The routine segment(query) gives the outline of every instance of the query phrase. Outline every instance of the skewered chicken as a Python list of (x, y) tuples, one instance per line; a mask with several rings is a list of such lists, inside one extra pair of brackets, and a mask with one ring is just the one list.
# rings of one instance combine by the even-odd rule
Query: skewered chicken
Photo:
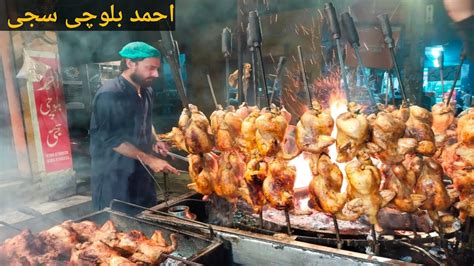
[(246, 166), (246, 168), (244, 176), (244, 180), (246, 184), (246, 187), (241, 188), (241, 193), (242, 197), (247, 203), (251, 205), (254, 212), (259, 213), (264, 205), (266, 201), (265, 197), (263, 193), (263, 183), (266, 177), (267, 177), (268, 169), (267, 163), (264, 160), (260, 159), (255, 155), (253, 155), (252, 159), (250, 159)]
[(188, 152), (187, 151), (184, 135), (182, 131), (178, 128), (177, 127), (173, 127), (171, 131), (165, 134), (159, 134), (158, 137), (162, 140), (168, 142), (174, 147), (175, 147), (180, 150)]
[(192, 154), (188, 155), (189, 163), (189, 174), (193, 182), (194, 183), (188, 184), (188, 188), (192, 189), (201, 194), (206, 195), (210, 195), (214, 190), (214, 181), (216, 178), (218, 170), (218, 166), (216, 158), (209, 153), (207, 153), (200, 155)]
[(288, 115), (289, 113), (282, 109), (278, 109), (275, 105), (272, 105), (270, 110), (266, 110), (262, 111), (259, 117), (255, 120), (256, 134), (256, 142), (258, 150), (261, 156), (273, 156), (281, 151), (281, 144), (285, 136), (286, 131), (288, 124)]
[(226, 151), (221, 154), (218, 161), (219, 166), (217, 175), (214, 184), (214, 190), (217, 195), (226, 199), (231, 203), (235, 203), (241, 193), (240, 188), (243, 184), (244, 180), (243, 179), (244, 174), (246, 165), (241, 156), (236, 150), (232, 151)]
[(410, 116), (406, 123), (405, 136), (409, 138), (414, 138), (419, 142), (416, 148), (416, 152), (422, 155), (427, 156), (432, 156), (436, 150), (434, 134), (431, 128), (433, 119), (431, 113), (427, 110), (421, 107), (412, 105), (409, 109), (410, 111)]
[(248, 106), (246, 102), (243, 102), (238, 108), (235, 112), (241, 119), (242, 121), (255, 110), (259, 109), (258, 108), (257, 106)]
[(249, 156), (253, 151), (257, 149), (256, 144), (256, 127), (255, 122), (257, 118), (258, 118), (260, 114), (260, 110), (254, 109), (243, 121), (241, 125), (241, 136), (238, 141), (239, 143), (239, 147), (243, 154)]
[(358, 152), (357, 159), (347, 164), (345, 168), (348, 180), (348, 184), (347, 191), (349, 200), (357, 199), (361, 199), (365, 214), (367, 214), (370, 224), (378, 224), (377, 219), (377, 212), (396, 196), (394, 192), (389, 190), (379, 191), (381, 176), (379, 170), (373, 165), (369, 156), (363, 152)]
[(415, 193), (426, 195), (426, 199), (420, 209), (425, 209), (433, 220), (436, 221), (438, 220), (438, 212), (446, 209), (452, 204), (456, 195), (455, 191), (448, 193), (445, 186), (442, 181), (443, 173), (442, 167), (437, 163), (434, 159), (425, 157), (423, 160), (423, 164), (421, 170), (421, 172), (415, 187)]
[(216, 144), (216, 148), (222, 151), (228, 151), (236, 148), (237, 138), (240, 136), (241, 132), (242, 119), (239, 115), (235, 113), (235, 110), (233, 106), (229, 106), (226, 110), (223, 110), (222, 107), (212, 113), (210, 117), (211, 123), (211, 128), (213, 133), (215, 137)]
[[(390, 113), (381, 110), (376, 116), (371, 114), (372, 118), (369, 118), (372, 130), (372, 138), (371, 142), (367, 144), (367, 146), (373, 155), (384, 163), (389, 165), (401, 163), (403, 161), (405, 153), (412, 151), (416, 148), (417, 141), (413, 140), (411, 141), (403, 138), (405, 131), (405, 123)], [(410, 143), (412, 147), (407, 147)]]
[(416, 184), (417, 178), (416, 173), (412, 170), (408, 170), (401, 164), (394, 165), (384, 165), (382, 169), (383, 176), (385, 177), (384, 188), (395, 192), (396, 194), (395, 198), (389, 203), (396, 209), (402, 212), (412, 213), (418, 210), (418, 209), (423, 203), (426, 199), (426, 196), (422, 194), (417, 194), (413, 193), (414, 188)]
[(317, 154), (323, 152), (328, 147), (336, 141), (330, 136), (334, 125), (334, 121), (328, 111), (323, 111), (321, 105), (317, 101), (313, 101), (312, 108), (307, 111), (301, 116), (296, 128), (296, 144), (300, 150)]
[(410, 109), (404, 104), (402, 104), (399, 109), (394, 110), (391, 112), (397, 119), (401, 120), (405, 123), (407, 122), (410, 116)]
[(352, 102), (348, 104), (348, 112), (339, 115), (336, 120), (337, 133), (336, 140), (336, 147), (338, 152), (337, 161), (340, 162), (347, 162), (353, 159), (358, 151), (362, 150), (369, 137), (369, 125), (366, 117), (361, 112), (361, 106)]
[(332, 162), (330, 157), (325, 154), (318, 155), (310, 154), (310, 166), (313, 177), (309, 185), (309, 196), (310, 194), (309, 205), (318, 211), (322, 211), (336, 216), (337, 218), (345, 220), (355, 220), (359, 215), (357, 212), (351, 216), (342, 212), (347, 200), (347, 195), (341, 191), (343, 179), (342, 173), (336, 164)]
[(293, 166), (289, 166), (287, 161), (277, 157), (269, 163), (268, 170), (269, 168), (268, 175), (263, 182), (263, 192), (268, 203), (273, 207), (280, 210), (287, 210), (292, 209), (294, 205), (293, 200), (293, 196), (294, 192), (293, 190), (294, 184), (296, 177), (296, 168)]
[(189, 103), (189, 109), (184, 108), (178, 122), (179, 127), (184, 134), (184, 140), (187, 151), (192, 154), (207, 153), (211, 151), (214, 145), (209, 122), (207, 118), (203, 113), (199, 111), (197, 107)]
[(446, 148), (442, 155), (442, 164), (446, 174), (453, 180), (454, 187), (459, 191), (460, 195), (459, 197), (460, 201), (454, 205), (460, 210), (460, 217), (463, 221), (467, 216), (474, 217), (474, 111), (459, 118), (457, 129), (457, 134), (458, 142), (450, 147)]
[(445, 135), (448, 129), (454, 121), (455, 120), (454, 107), (453, 105), (447, 106), (443, 101), (432, 106), (432, 114), (433, 118), (432, 129), (435, 135)]

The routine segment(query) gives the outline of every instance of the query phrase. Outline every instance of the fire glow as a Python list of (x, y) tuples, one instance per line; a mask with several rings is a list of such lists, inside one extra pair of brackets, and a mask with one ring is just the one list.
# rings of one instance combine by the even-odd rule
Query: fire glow
[[(296, 167), (296, 179), (294, 187), (295, 191), (306, 191), (302, 197), (295, 197), (295, 206), (297, 206), (304, 211), (309, 209), (308, 205), (309, 197), (308, 191), (307, 189), (313, 177), (310, 167), (310, 161), (306, 157), (304, 152), (289, 162), (291, 165)], [(336, 121), (337, 117), (347, 111), (347, 102), (340, 90), (335, 90), (333, 94), (329, 98), (329, 104), (331, 117)], [(347, 188), (347, 182), (345, 172), (345, 167), (346, 163), (338, 163), (336, 162), (337, 154), (336, 145), (334, 144), (329, 147), (329, 155), (333, 162), (335, 162), (343, 174), (344, 178), (341, 190), (344, 192)], [(334, 124), (334, 127), (331, 136), (335, 139), (337, 135), (337, 128)]]

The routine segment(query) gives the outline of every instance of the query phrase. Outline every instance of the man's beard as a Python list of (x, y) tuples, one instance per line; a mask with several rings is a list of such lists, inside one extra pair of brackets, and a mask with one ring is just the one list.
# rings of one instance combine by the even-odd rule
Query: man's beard
[(130, 77), (132, 81), (142, 87), (150, 87), (155, 79), (156, 78), (152, 78), (146, 79), (144, 78), (136, 72), (135, 72), (131, 74)]

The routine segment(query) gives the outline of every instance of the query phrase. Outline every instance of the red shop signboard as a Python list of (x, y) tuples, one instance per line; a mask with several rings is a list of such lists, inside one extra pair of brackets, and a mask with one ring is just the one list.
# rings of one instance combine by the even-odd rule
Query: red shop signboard
[(57, 57), (39, 56), (35, 55), (30, 58), (38, 63), (46, 65), (46, 70), (41, 77), (39, 81), (33, 81), (32, 84), (34, 95), (34, 101), (36, 108), (36, 114), (38, 123), (38, 127), (44, 163), (44, 170), (49, 173), (63, 170), (72, 169), (72, 163), (71, 146), (68, 129), (67, 116), (62, 84), (59, 75), (59, 63)]

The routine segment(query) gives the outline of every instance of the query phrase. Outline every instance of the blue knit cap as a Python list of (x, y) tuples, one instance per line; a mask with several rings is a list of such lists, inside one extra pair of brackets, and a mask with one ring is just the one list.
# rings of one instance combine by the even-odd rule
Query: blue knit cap
[(150, 45), (146, 43), (142, 42), (132, 42), (127, 44), (121, 49), (119, 53), (121, 57), (131, 59), (137, 59), (155, 57), (160, 57), (160, 53), (157, 49)]

